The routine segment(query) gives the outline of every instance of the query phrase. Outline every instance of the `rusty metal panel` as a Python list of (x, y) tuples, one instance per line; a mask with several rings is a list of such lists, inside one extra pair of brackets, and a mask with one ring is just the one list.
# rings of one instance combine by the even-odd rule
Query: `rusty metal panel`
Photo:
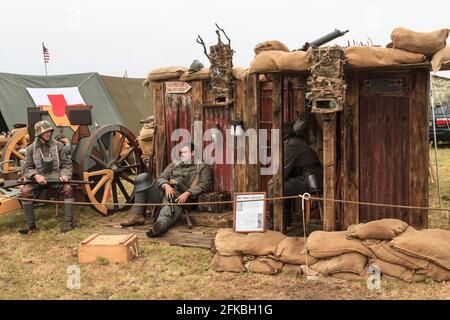
[[(223, 137), (223, 164), (212, 164), (213, 170), (214, 190), (215, 192), (226, 191), (232, 192), (233, 187), (233, 164), (226, 164), (226, 130), (231, 127), (232, 109), (224, 107), (203, 107), (203, 131), (213, 128), (219, 129)], [(204, 143), (204, 147), (213, 142), (208, 141)]]
[[(410, 128), (409, 97), (383, 96), (361, 96), (359, 102), (360, 107), (359, 116), (359, 198), (361, 202), (408, 205), (409, 201), (409, 166)], [(407, 221), (407, 210), (398, 208), (373, 207), (360, 205), (360, 222), (364, 222), (386, 218), (395, 218)]]
[(166, 148), (165, 153), (168, 160), (166, 163), (172, 163), (171, 154), (172, 150), (177, 144), (181, 142), (181, 139), (175, 141), (171, 141), (171, 136), (174, 130), (180, 128), (188, 130), (192, 133), (192, 100), (189, 95), (171, 94), (165, 94), (166, 137)]

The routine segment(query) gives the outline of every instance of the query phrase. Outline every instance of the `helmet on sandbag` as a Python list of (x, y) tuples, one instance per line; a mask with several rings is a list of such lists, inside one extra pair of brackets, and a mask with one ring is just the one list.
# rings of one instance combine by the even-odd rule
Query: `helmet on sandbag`
[(191, 64), (189, 68), (189, 73), (192, 73), (197, 72), (203, 69), (204, 67), (204, 66), (199, 60), (195, 59)]
[(146, 190), (152, 186), (154, 184), (155, 180), (151, 177), (149, 173), (145, 172), (146, 173), (142, 173), (137, 176), (135, 182), (135, 187), (134, 192), (138, 192)]
[(37, 137), (44, 133), (49, 131), (53, 131), (54, 129), (50, 123), (50, 122), (46, 120), (43, 120), (38, 122), (34, 125), (35, 131), (35, 136), (37, 136)]

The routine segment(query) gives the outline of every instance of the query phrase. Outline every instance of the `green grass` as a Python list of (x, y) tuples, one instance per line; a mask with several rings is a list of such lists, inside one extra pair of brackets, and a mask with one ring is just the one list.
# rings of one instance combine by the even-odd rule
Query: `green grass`
[[(441, 202), (442, 208), (450, 209), (449, 197), (450, 193), (450, 145), (438, 145), (437, 154), (439, 166), (439, 181), (441, 196)], [(430, 183), (429, 192), (429, 203), (430, 207), (437, 208), (439, 207), (439, 199), (437, 187), (436, 170), (436, 160), (434, 148), (430, 148), (430, 161), (435, 174), (435, 184)], [(448, 224), (449, 215), (449, 211), (429, 211), (429, 228), (437, 228), (448, 229), (449, 223)]]

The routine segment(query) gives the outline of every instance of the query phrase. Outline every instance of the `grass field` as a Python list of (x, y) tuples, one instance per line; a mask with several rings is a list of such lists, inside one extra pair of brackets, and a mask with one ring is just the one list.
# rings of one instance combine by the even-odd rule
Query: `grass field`
[[(381, 290), (368, 290), (365, 282), (349, 282), (326, 279), (312, 282), (302, 278), (247, 274), (215, 273), (209, 266), (212, 256), (209, 250), (179, 247), (164, 247), (144, 241), (140, 242), (140, 257), (128, 264), (110, 264), (101, 260), (92, 265), (81, 266), (81, 290), (69, 290), (66, 286), (68, 266), (77, 264), (77, 244), (89, 235), (97, 231), (100, 223), (122, 221), (126, 216), (126, 212), (109, 217), (103, 217), (88, 207), (77, 207), (79, 229), (66, 234), (60, 234), (59, 229), (63, 216), (55, 216), (54, 208), (48, 207), (37, 208), (38, 225), (40, 232), (26, 237), (18, 235), (16, 231), (24, 223), (21, 211), (0, 217), (0, 299), (210, 299), (405, 299), (450, 299), (450, 283), (438, 283), (431, 281), (419, 284), (410, 284), (400, 281), (382, 281)], [(442, 205), (448, 208), (449, 204), (450, 169), (450, 147), (439, 148)], [(430, 227), (448, 228), (448, 216), (446, 212), (430, 212)], [(435, 186), (430, 185), (430, 206), (438, 206), (438, 201)], [(434, 160), (434, 150), (430, 148), (430, 157)]]

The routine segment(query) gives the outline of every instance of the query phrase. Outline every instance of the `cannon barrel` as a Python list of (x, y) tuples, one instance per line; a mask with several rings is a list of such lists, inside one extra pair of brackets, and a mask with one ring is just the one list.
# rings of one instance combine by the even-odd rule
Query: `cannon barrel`
[(302, 48), (299, 50), (304, 51), (305, 51), (310, 47), (318, 47), (323, 45), (335, 39), (340, 37), (349, 32), (349, 30), (341, 31), (339, 29), (335, 29), (335, 30), (311, 42), (306, 42)]

